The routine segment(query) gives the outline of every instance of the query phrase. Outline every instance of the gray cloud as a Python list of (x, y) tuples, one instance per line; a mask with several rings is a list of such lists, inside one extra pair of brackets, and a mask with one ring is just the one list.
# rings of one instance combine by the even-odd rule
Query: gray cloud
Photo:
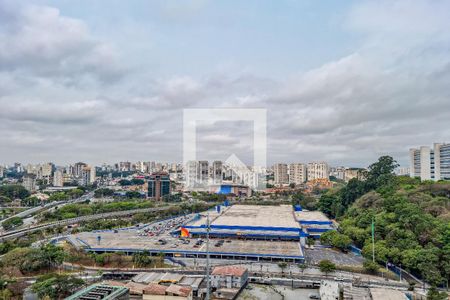
[[(93, 36), (86, 24), (79, 20), (63, 16), (57, 9), (49, 7), (6, 4), (0, 1), (0, 131), (3, 140), (0, 146), (0, 163), (10, 163), (14, 161), (52, 161), (63, 163), (81, 160), (97, 163), (121, 160), (149, 160), (182, 161), (182, 109), (226, 107), (241, 108), (266, 108), (268, 112), (268, 162), (326, 160), (335, 165), (364, 166), (383, 154), (392, 154), (403, 164), (407, 163), (408, 147), (440, 141), (449, 141), (450, 133), (450, 66), (450, 10), (447, 2), (409, 1), (359, 2), (345, 18), (344, 29), (364, 36), (362, 44), (350, 54), (313, 69), (279, 78), (265, 78), (247, 71), (217, 71), (203, 76), (181, 75), (158, 77), (150, 71), (137, 74), (128, 71), (133, 68), (119, 62), (119, 55), (113, 42), (101, 40)], [(246, 163), (252, 163), (252, 131), (249, 122), (218, 122), (199, 126), (199, 158), (225, 159), (234, 152)]]

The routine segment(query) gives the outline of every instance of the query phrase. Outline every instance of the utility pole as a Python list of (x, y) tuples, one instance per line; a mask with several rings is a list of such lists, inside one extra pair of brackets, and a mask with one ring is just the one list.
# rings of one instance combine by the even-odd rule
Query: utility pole
[(373, 262), (375, 262), (375, 250), (374, 233), (374, 217), (372, 217), (371, 231), (372, 235), (372, 254)]
[(207, 289), (206, 294), (206, 300), (210, 300), (210, 262), (209, 243), (209, 235), (210, 227), (209, 212), (207, 212), (207, 217), (206, 236), (206, 249), (207, 253), (206, 270)]

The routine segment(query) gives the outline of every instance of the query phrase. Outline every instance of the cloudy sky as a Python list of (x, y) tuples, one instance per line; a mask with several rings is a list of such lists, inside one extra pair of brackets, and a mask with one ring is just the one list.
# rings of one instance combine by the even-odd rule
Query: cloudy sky
[[(268, 163), (325, 160), (334, 165), (365, 166), (381, 155), (390, 154), (406, 167), (409, 147), (450, 141), (450, 1), (429, 0), (341, 1), (282, 1), (134, 0), (24, 1), (0, 0), (0, 164), (52, 161), (60, 165), (80, 161), (97, 164), (129, 160), (183, 161), (183, 110), (193, 108), (267, 108)], [(225, 160), (232, 152), (251, 165), (253, 157), (252, 122), (234, 122), (198, 122), (198, 158)]]

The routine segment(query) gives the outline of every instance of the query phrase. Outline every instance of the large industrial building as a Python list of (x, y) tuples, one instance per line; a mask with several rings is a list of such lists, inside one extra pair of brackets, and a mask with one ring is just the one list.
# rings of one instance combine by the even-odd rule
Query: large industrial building
[[(321, 233), (333, 229), (332, 222), (321, 213), (314, 211), (302, 211), (300, 207), (294, 207), (289, 205), (273, 206), (243, 205), (235, 205), (233, 206), (219, 206), (205, 213), (188, 215), (174, 228), (156, 235), (147, 235), (145, 229), (147, 225), (138, 229), (134, 228), (129, 228), (122, 230), (108, 230), (93, 232), (84, 232), (69, 236), (67, 240), (75, 246), (87, 251), (100, 253), (109, 252), (122, 252), (130, 254), (137, 252), (147, 251), (155, 256), (162, 253), (170, 257), (206, 258), (206, 250), (205, 239), (209, 217), (209, 235), (211, 239), (210, 252), (211, 258), (262, 261), (283, 261), (302, 262), (304, 258), (305, 237), (319, 237)], [(180, 242), (179, 235), (181, 229), (188, 232), (188, 238)]]

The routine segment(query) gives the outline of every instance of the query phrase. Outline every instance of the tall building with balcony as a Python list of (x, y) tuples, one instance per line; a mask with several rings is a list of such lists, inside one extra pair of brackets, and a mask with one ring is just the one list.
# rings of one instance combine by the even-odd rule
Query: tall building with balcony
[(31, 193), (32, 192), (36, 191), (36, 175), (32, 174), (25, 174), (23, 177), (23, 182), (22, 184), (25, 189)]
[(187, 161), (184, 172), (185, 180), (185, 188), (192, 190), (198, 188), (203, 188), (207, 187), (209, 179), (209, 165), (208, 161)]
[(81, 185), (86, 186), (93, 184), (95, 182), (96, 174), (96, 170), (94, 166), (86, 166), (82, 169), (81, 174), (81, 179), (80, 181)]
[(311, 162), (313, 163), (308, 163), (307, 168), (307, 179), (308, 181), (318, 179), (329, 179), (329, 175), (330, 169), (327, 163), (325, 162)]
[(164, 197), (170, 195), (170, 178), (168, 173), (164, 172), (158, 172), (151, 175), (150, 176), (148, 183), (148, 197), (150, 198), (154, 198), (155, 200), (159, 200)]
[(435, 143), (432, 148), (427, 146), (422, 146), (418, 148), (413, 148), (409, 150), (410, 162), (410, 177), (418, 177), (422, 180), (450, 180), (450, 144), (442, 143)]
[(59, 169), (54, 172), (53, 181), (53, 186), (56, 187), (63, 187), (64, 181), (64, 175), (62, 170)]
[(299, 163), (293, 163), (289, 165), (288, 171), (289, 175), (289, 184), (295, 184), (297, 185), (306, 182), (307, 173), (307, 169), (305, 164)]
[(273, 166), (274, 178), (274, 183), (278, 185), (287, 184), (289, 183), (288, 168), (287, 164), (282, 163), (278, 163)]
[(211, 171), (212, 183), (215, 184), (221, 184), (223, 180), (223, 165), (222, 161), (214, 161), (212, 165), (212, 173)]

